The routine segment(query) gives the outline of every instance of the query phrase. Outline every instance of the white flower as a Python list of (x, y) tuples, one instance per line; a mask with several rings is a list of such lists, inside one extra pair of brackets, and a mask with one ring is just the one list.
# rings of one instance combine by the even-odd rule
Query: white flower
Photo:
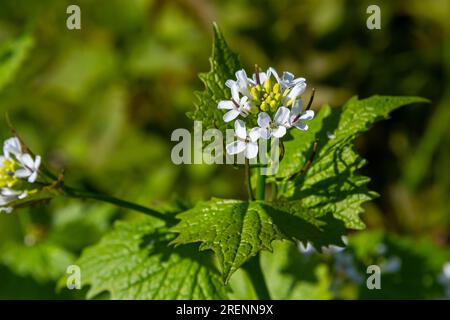
[(280, 80), (280, 84), (281, 84), (283, 88), (292, 88), (296, 86), (301, 85), (304, 83), (306, 83), (306, 79), (301, 77), (297, 78), (295, 78), (294, 74), (293, 74), (289, 72), (283, 72), (283, 74)]
[(308, 125), (303, 122), (308, 121), (314, 118), (314, 111), (310, 110), (303, 112), (302, 113), (303, 105), (301, 101), (302, 100), (297, 100), (294, 104), (291, 111), (289, 119), (289, 122), (290, 126), (293, 126), (300, 130), (304, 131), (308, 130)]
[(13, 209), (15, 205), (15, 201), (22, 200), (38, 189), (32, 189), (31, 184), (36, 182), (41, 164), (41, 157), (37, 156), (34, 158), (28, 153), (23, 152), (20, 140), (15, 136), (4, 141), (3, 148), (4, 156), (0, 156), (0, 212), (10, 213)]
[(0, 156), (0, 187), (6, 187), (10, 188), (13, 187), (19, 183), (19, 179), (25, 179), (30, 183), (34, 183), (37, 178), (41, 161), (41, 157), (36, 155), (35, 160), (29, 153), (23, 153), (22, 147), (20, 141), (17, 137), (13, 137), (4, 141), (3, 148), (4, 156)]
[(239, 70), (235, 74), (237, 80), (234, 80), (230, 79), (226, 81), (225, 85), (231, 89), (235, 86), (237, 87), (239, 92), (244, 95), (248, 97), (250, 97), (249, 85), (254, 85), (253, 81), (247, 77), (246, 71), (243, 69)]
[(234, 126), (235, 124), (235, 133), (238, 139), (238, 140), (231, 143), (226, 146), (226, 150), (228, 154), (232, 155), (244, 152), (244, 154), (247, 159), (251, 159), (256, 157), (258, 153), (258, 146), (257, 141), (259, 137), (259, 128), (253, 128), (247, 133), (246, 127), (244, 122), (240, 120), (236, 120)]
[(284, 107), (280, 107), (277, 111), (274, 117), (274, 120), (272, 121), (269, 115), (265, 112), (259, 113), (257, 122), (260, 128), (260, 134), (261, 138), (266, 139), (270, 139), (273, 135), (273, 137), (280, 138), (285, 135), (287, 130), (286, 127), (289, 126), (289, 120), (290, 112), (288, 108)]
[(250, 106), (248, 102), (248, 96), (239, 97), (239, 89), (238, 84), (234, 83), (231, 88), (232, 98), (231, 100), (226, 100), (220, 101), (218, 105), (218, 109), (223, 109), (230, 110), (224, 114), (223, 119), (225, 122), (229, 122), (235, 119), (240, 115), (246, 117), (250, 111)]
[(284, 104), (288, 104), (291, 100), (292, 101), (296, 100), (301, 94), (303, 94), (306, 89), (307, 85), (306, 83), (306, 79), (301, 77), (299, 78), (295, 78), (294, 74), (285, 71), (280, 79), (277, 72), (273, 68), (269, 68), (267, 73), (267, 77), (270, 77), (272, 74), (280, 85), (281, 90), (284, 94)]
[(27, 178), (27, 179), (29, 183), (33, 183), (36, 181), (41, 161), (41, 157), (40, 156), (36, 156), (36, 157), (33, 161), (33, 158), (28, 154), (22, 154), (18, 159), (21, 165), (20, 169), (16, 170), (15, 175), (17, 177), (23, 179)]

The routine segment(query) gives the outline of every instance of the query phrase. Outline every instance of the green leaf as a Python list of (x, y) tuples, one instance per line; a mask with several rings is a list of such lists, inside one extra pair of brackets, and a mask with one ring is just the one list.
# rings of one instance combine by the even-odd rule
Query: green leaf
[(20, 37), (14, 41), (7, 43), (0, 48), (0, 92), (3, 88), (3, 87), (9, 83), (26, 58), (33, 45), (33, 38), (27, 34)]
[(205, 128), (216, 128), (223, 129), (228, 126), (223, 120), (223, 111), (217, 109), (218, 102), (222, 100), (228, 100), (230, 97), (230, 90), (225, 85), (226, 80), (234, 77), (235, 72), (241, 68), (241, 64), (238, 56), (230, 50), (221, 32), (216, 24), (214, 24), (214, 40), (212, 54), (210, 59), (211, 69), (208, 73), (203, 73), (199, 76), (205, 86), (205, 90), (201, 92), (196, 93), (197, 99), (195, 111), (188, 113), (188, 117), (193, 120), (202, 121)]
[(214, 199), (208, 202), (202, 202), (193, 208), (177, 216), (182, 221), (171, 230), (180, 233), (173, 243), (177, 245), (195, 242), (203, 242), (199, 250), (212, 249), (216, 254), (222, 269), (224, 281), (228, 281), (231, 274), (262, 249), (271, 250), (271, 241), (277, 239), (282, 239), (282, 235), (260, 204), (256, 202), (249, 203), (237, 200), (228, 200)]
[(149, 217), (131, 222), (117, 222), (115, 229), (104, 237), (98, 244), (85, 250), (77, 263), (81, 267), (83, 285), (91, 285), (87, 298), (91, 298), (105, 291), (109, 291), (112, 299), (226, 299), (228, 290), (221, 282), (220, 276), (207, 256), (201, 255), (193, 248), (187, 247), (175, 249), (167, 246), (174, 236), (163, 229), (157, 229), (154, 220)]
[[(331, 213), (337, 218), (343, 220), (348, 228), (361, 229), (365, 227), (359, 216), (362, 211), (361, 204), (372, 199), (378, 195), (368, 190), (367, 185), (370, 179), (356, 173), (367, 162), (354, 151), (353, 142), (357, 135), (367, 130), (377, 121), (387, 118), (389, 113), (395, 109), (411, 103), (426, 102), (427, 100), (417, 97), (402, 97), (374, 96), (360, 101), (355, 97), (348, 101), (342, 109), (323, 107), (315, 119), (311, 122), (309, 131), (305, 133), (297, 130), (292, 131), (293, 138), (285, 143), (285, 157), (276, 178), (283, 179), (279, 186), (284, 197), (295, 199), (301, 199), (301, 206), (318, 212)], [(304, 176), (297, 177), (294, 181), (287, 181), (288, 178), (301, 170), (313, 152), (314, 141), (318, 142), (318, 152), (310, 168)]]
[(283, 202), (271, 203), (260, 201), (247, 202), (236, 200), (213, 199), (207, 202), (201, 202), (196, 207), (176, 216), (182, 221), (171, 230), (180, 234), (172, 243), (177, 245), (190, 243), (201, 242), (200, 250), (212, 249), (216, 254), (221, 267), (224, 281), (227, 282), (233, 273), (252, 257), (262, 250), (272, 251), (271, 241), (285, 239), (293, 240), (310, 241), (318, 248), (331, 244), (343, 245), (341, 238), (345, 230), (342, 223), (329, 217), (316, 217), (312, 211), (303, 209), (297, 202)]

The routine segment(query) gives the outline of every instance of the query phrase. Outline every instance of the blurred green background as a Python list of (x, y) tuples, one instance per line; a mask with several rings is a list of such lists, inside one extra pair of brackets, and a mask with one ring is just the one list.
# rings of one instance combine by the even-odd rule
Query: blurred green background
[[(362, 172), (373, 179), (369, 186), (382, 196), (367, 206), (363, 218), (372, 232), (349, 236), (356, 261), (373, 261), (377, 241), (389, 246), (403, 260), (401, 278), (393, 278), (388, 297), (438, 298), (445, 296), (445, 286), (438, 279), (444, 261), (449, 261), (450, 221), (450, 173), (450, 97), (448, 80), (450, 57), (449, 1), (353, 1), (347, 0), (291, 1), (285, 0), (231, 1), (181, 0), (167, 1), (145, 0), (75, 1), (49, 0), (1, 0), (0, 5), (0, 86), (1, 134), (5, 139), (10, 133), (2, 114), (6, 113), (29, 146), (54, 168), (64, 169), (69, 183), (166, 210), (179, 205), (187, 206), (211, 196), (245, 198), (242, 172), (227, 166), (188, 165), (175, 167), (170, 161), (171, 133), (175, 128), (192, 128), (193, 124), (184, 114), (193, 109), (194, 91), (203, 89), (197, 74), (209, 70), (213, 20), (219, 23), (232, 49), (239, 52), (247, 70), (255, 64), (289, 71), (307, 78), (309, 86), (317, 89), (313, 108), (317, 110), (322, 105), (340, 106), (351, 96), (367, 97), (374, 94), (423, 96), (431, 100), (431, 104), (408, 107), (394, 112), (390, 120), (380, 123), (357, 141), (357, 148), (369, 162)], [(55, 283), (85, 247), (96, 242), (111, 227), (113, 220), (134, 215), (107, 205), (58, 199), (45, 206), (40, 206), (0, 216), (0, 298), (82, 298), (82, 292), (55, 293)], [(332, 258), (306, 258), (294, 250), (300, 260), (296, 266), (268, 266), (278, 282), (272, 289), (278, 298), (379, 298), (353, 286), (341, 283)], [(366, 7), (371, 4), (381, 6), (382, 30), (368, 30)], [(66, 9), (71, 3), (81, 6), (81, 30), (68, 30)], [(423, 272), (408, 274), (417, 264), (423, 262)], [(294, 284), (290, 292), (283, 295), (285, 284), (284, 280)], [(422, 240), (426, 249), (415, 253)], [(305, 264), (312, 264), (306, 273), (301, 271)]]

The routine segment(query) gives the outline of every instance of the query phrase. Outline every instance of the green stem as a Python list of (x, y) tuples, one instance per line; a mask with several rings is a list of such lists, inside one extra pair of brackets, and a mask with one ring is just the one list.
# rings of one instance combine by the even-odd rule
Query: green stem
[[(260, 262), (261, 258), (259, 253), (249, 261), (246, 266), (247, 273), (251, 281), (258, 298), (264, 300), (269, 300), (271, 299), (269, 291), (263, 274)], [(265, 196), (266, 176), (260, 174), (257, 179), (256, 192), (256, 200), (265, 200)]]
[(250, 259), (250, 261), (246, 264), (245, 268), (255, 290), (258, 299), (263, 300), (271, 300), (270, 294), (261, 268), (260, 259), (260, 254)]
[(64, 185), (63, 190), (66, 195), (73, 198), (92, 199), (112, 204), (122, 208), (124, 208), (132, 210), (146, 214), (164, 221), (169, 224), (174, 224), (175, 220), (172, 216), (161, 213), (157, 211), (141, 205), (123, 200), (113, 197), (101, 194), (80, 190), (65, 186)]
[(265, 192), (266, 180), (266, 176), (260, 174), (258, 177), (257, 181), (256, 190), (256, 200), (265, 200)]
[(249, 161), (248, 159), (245, 159), (245, 175), (247, 188), (249, 200), (253, 202), (254, 198), (251, 182), (251, 174), (250, 170)]

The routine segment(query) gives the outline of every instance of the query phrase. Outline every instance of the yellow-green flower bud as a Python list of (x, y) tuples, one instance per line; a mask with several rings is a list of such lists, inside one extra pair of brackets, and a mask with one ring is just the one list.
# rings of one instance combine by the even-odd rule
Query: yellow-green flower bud
[(261, 105), (260, 108), (262, 111), (267, 112), (269, 109), (269, 104), (268, 106), (267, 102), (264, 101)]
[(278, 103), (277, 105), (277, 101), (273, 100), (270, 102), (270, 109), (272, 112), (276, 111), (277, 107)]
[(264, 87), (265, 91), (269, 93), (271, 91), (272, 87), (271, 79), (269, 77), (264, 83)]
[(257, 87), (252, 87), (250, 90), (250, 92), (254, 100), (259, 100), (260, 98), (260, 89), (259, 91)]
[(276, 83), (273, 87), (272, 92), (276, 94), (279, 94), (280, 92), (280, 87), (279, 83)]

